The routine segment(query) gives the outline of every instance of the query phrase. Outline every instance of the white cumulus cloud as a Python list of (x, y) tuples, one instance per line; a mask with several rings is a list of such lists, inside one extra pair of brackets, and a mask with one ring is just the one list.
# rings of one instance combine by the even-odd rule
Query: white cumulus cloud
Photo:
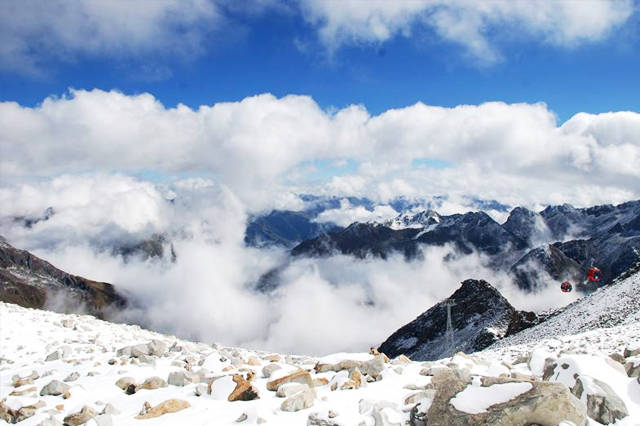
[(553, 0), (504, 1), (500, 0), (477, 1), (473, 0), (417, 0), (397, 1), (375, 0), (364, 1), (356, 0), (335, 1), (317, 0), (301, 0), (302, 10), (308, 21), (317, 26), (320, 38), (330, 49), (334, 50), (345, 44), (383, 42), (397, 36), (410, 37), (416, 31), (429, 30), (445, 41), (459, 44), (473, 57), (484, 63), (491, 63), (501, 59), (501, 53), (495, 44), (508, 38), (532, 39), (553, 45), (570, 47), (585, 42), (596, 41), (606, 37), (609, 32), (626, 21), (633, 14), (634, 5), (631, 0), (614, 1), (592, 0), (577, 1)]

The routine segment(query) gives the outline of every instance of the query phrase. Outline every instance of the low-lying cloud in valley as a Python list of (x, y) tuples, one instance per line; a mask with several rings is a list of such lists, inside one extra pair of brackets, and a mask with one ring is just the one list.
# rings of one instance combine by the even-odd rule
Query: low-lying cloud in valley
[[(67, 175), (36, 184), (5, 187), (0, 194), (3, 218), (1, 232), (16, 246), (30, 250), (62, 269), (94, 279), (110, 282), (129, 294), (136, 306), (125, 313), (123, 320), (134, 320), (160, 330), (207, 341), (284, 352), (322, 354), (339, 351), (361, 351), (380, 343), (395, 330), (453, 292), (462, 280), (470, 277), (483, 278), (497, 286), (520, 309), (540, 309), (567, 303), (576, 297), (573, 293), (559, 300), (556, 287), (533, 295), (518, 291), (506, 276), (484, 267), (484, 260), (476, 253), (447, 262), (442, 260), (450, 251), (449, 247), (425, 249), (423, 259), (409, 262), (399, 255), (384, 259), (357, 259), (342, 255), (319, 259), (303, 258), (289, 262), (285, 249), (246, 247), (243, 240), (248, 213), (241, 200), (228, 188), (203, 180), (183, 180), (169, 186), (159, 185), (122, 175), (101, 174), (97, 175)], [(164, 234), (176, 254), (174, 261), (168, 253), (162, 258), (124, 257), (113, 249), (116, 245), (149, 237), (156, 233)], [(281, 265), (280, 286), (273, 292), (261, 293), (254, 289), (261, 275)], [(55, 214), (26, 228), (21, 220), (9, 220), (20, 213), (38, 217), (49, 206), (54, 206)]]

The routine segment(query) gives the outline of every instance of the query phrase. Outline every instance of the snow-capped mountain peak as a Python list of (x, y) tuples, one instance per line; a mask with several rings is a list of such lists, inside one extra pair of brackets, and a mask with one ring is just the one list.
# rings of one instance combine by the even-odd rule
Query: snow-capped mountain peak
[(405, 212), (390, 220), (384, 222), (384, 225), (392, 229), (397, 230), (411, 228), (423, 228), (438, 224), (441, 220), (441, 216), (434, 210), (424, 210), (419, 212)]

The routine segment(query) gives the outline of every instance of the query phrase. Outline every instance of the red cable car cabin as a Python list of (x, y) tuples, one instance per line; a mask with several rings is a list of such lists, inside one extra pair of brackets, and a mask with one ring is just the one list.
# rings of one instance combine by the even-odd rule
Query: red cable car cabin
[(601, 277), (600, 278), (601, 273), (600, 269), (596, 268), (597, 267), (593, 267), (588, 269), (587, 274), (587, 279), (590, 281), (600, 281)]
[(564, 281), (563, 283), (562, 281), (561, 288), (562, 292), (571, 292), (572, 290), (572, 286), (570, 282), (566, 281)]

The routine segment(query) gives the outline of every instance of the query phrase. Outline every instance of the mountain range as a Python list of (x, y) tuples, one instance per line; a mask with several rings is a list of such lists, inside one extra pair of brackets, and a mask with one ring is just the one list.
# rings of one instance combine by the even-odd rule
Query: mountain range
[(350, 255), (357, 258), (376, 257), (384, 259), (394, 254), (401, 254), (409, 261), (420, 258), (422, 249), (429, 246), (449, 245), (459, 254), (481, 253), (487, 257), (489, 267), (508, 272), (519, 287), (533, 292), (555, 281), (571, 280), (580, 290), (589, 291), (594, 287), (585, 282), (585, 275), (588, 268), (596, 265), (601, 271), (601, 284), (606, 284), (629, 267), (635, 258), (634, 250), (640, 249), (640, 201), (632, 201), (615, 206), (605, 205), (588, 208), (575, 208), (567, 204), (548, 207), (538, 213), (522, 207), (513, 208), (505, 222), (501, 224), (484, 212), (473, 212), (443, 216), (434, 211), (424, 211), (410, 215), (404, 214), (384, 223), (354, 223), (344, 229), (326, 233), (303, 241), (291, 249), (291, 256), (330, 256), (334, 254)]

